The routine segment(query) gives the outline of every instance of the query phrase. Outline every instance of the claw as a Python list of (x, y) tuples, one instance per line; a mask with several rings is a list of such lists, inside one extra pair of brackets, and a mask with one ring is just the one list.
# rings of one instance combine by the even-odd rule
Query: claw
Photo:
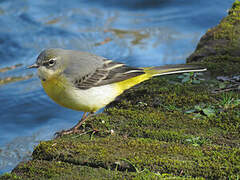
[(56, 132), (54, 135), (55, 139), (64, 136), (62, 135), (74, 134), (78, 134), (82, 132), (80, 129), (79, 131), (79, 129), (89, 116), (93, 115), (93, 113), (89, 113), (88, 116), (86, 112), (85, 112), (82, 117), (80, 121), (72, 128), (68, 130), (63, 130), (59, 132)]
[(54, 135), (55, 139), (59, 138), (65, 135), (74, 134), (78, 134), (82, 133), (82, 131), (74, 128), (72, 128), (68, 130), (63, 130), (55, 133)]

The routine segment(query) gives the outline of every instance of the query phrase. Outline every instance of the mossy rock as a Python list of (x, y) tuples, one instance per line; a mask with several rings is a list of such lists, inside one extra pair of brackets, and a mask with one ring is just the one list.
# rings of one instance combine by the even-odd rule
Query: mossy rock
[[(150, 179), (154, 180), (161, 179), (186, 179), (179, 176), (174, 176), (170, 174), (163, 174), (153, 173), (147, 170), (139, 172), (133, 172), (113, 170), (103, 168), (99, 167), (94, 168), (87, 166), (74, 165), (67, 163), (59, 161), (53, 161), (37, 160), (33, 160), (26, 163), (20, 163), (17, 168), (15, 168), (11, 174), (7, 173), (0, 177), (1, 180), (21, 180), (25, 179), (32, 180), (48, 179), (55, 180), (69, 179), (80, 180), (88, 180), (111, 179), (115, 180), (124, 179), (143, 180)], [(195, 180), (203, 180), (203, 178), (199, 178), (187, 177), (188, 180), (194, 179)]]
[[(101, 179), (160, 179), (167, 178), (192, 179), (197, 178), (218, 179), (235, 178), (240, 175), (240, 140), (239, 136), (240, 126), (240, 112), (239, 114), (240, 103), (224, 104), (225, 93), (215, 94), (211, 94), (211, 89), (215, 87), (215, 82), (203, 82), (199, 84), (186, 83), (182, 84), (175, 74), (167, 77), (156, 77), (133, 88), (127, 91), (120, 97), (106, 108), (104, 112), (91, 117), (86, 123), (83, 130), (83, 134), (69, 135), (53, 140), (40, 143), (35, 149), (33, 153), (33, 160), (26, 163), (22, 163), (14, 169), (11, 174), (6, 174), (1, 178), (20, 179), (95, 179), (101, 177)], [(232, 100), (238, 100), (239, 96), (237, 92), (232, 92), (228, 94)], [(210, 107), (215, 111), (212, 115), (208, 115), (204, 110)], [(194, 106), (198, 105), (202, 107), (202, 111)], [(185, 113), (190, 110), (195, 110), (191, 113)]]
[(219, 25), (213, 28), (209, 29), (206, 33), (200, 40), (197, 46), (195, 51), (187, 60), (187, 62), (197, 62), (203, 65), (209, 69), (213, 74), (222, 75), (226, 75), (239, 74), (240, 72), (240, 13), (240, 1), (236, 0), (232, 7), (228, 12), (228, 16), (222, 19)]
[[(112, 136), (101, 138), (95, 138), (90, 141), (90, 137), (80, 137), (68, 136), (59, 140), (43, 142), (35, 149), (33, 156), (34, 161), (39, 160), (43, 160), (68, 163), (75, 166), (84, 166), (98, 168), (102, 168), (116, 172), (116, 170), (123, 172), (135, 172), (136, 170), (140, 171), (147, 169), (152, 172), (157, 172), (161, 174), (167, 173), (185, 176), (201, 177), (216, 179), (222, 177), (232, 176), (240, 170), (237, 165), (239, 162), (239, 158), (232, 158), (239, 156), (240, 150), (236, 148), (213, 146), (195, 147), (191, 145), (184, 145), (149, 139), (137, 138), (139, 139)], [(18, 172), (16, 169), (14, 172)]]

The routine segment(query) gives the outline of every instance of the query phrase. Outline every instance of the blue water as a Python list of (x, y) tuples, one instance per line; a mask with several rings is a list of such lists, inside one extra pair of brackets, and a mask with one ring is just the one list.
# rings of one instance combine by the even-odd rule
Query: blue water
[[(51, 101), (44, 92), (34, 70), (26, 70), (25, 67), (33, 63), (40, 52), (46, 48), (55, 47), (87, 51), (123, 62), (133, 66), (150, 66), (168, 64), (184, 63), (186, 58), (193, 52), (200, 37), (210, 28), (216, 25), (227, 14), (227, 10), (231, 7), (233, 0), (191, 0), (90, 0), (68, 0), (0, 0), (0, 68), (17, 64), (23, 64), (20, 67), (0, 74), (0, 78), (19, 76), (25, 76), (29, 74), (35, 74), (30, 79), (0, 86), (0, 173), (9, 172), (17, 163), (30, 157), (33, 148), (39, 141), (52, 138), (54, 132), (72, 127), (80, 118), (82, 113), (63, 108)], [(108, 43), (98, 44), (107, 39), (111, 39)], [(120, 30), (125, 33), (116, 33)]]

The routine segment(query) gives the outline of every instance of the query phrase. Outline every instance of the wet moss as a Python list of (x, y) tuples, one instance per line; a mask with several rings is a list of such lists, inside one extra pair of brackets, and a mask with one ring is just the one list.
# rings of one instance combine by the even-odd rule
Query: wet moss
[(240, 56), (238, 57), (234, 57), (227, 55), (222, 55), (218, 56), (211, 56), (205, 57), (203, 62), (202, 63), (203, 66), (209, 68), (207, 69), (213, 73), (213, 75), (230, 75), (239, 74), (240, 72)]
[[(213, 145), (215, 146), (209, 146), (197, 147), (189, 145), (183, 145), (176, 143), (169, 143), (147, 138), (128, 138), (112, 136), (101, 138), (95, 138), (91, 140), (79, 137), (75, 138), (74, 136), (68, 136), (58, 140), (40, 143), (33, 153), (34, 160), (40, 159), (43, 160), (51, 160), (65, 162), (76, 165), (81, 165), (93, 167), (101, 167), (107, 169), (132, 172), (136, 171), (135, 167), (141, 170), (145, 168), (153, 172), (157, 172), (161, 174), (166, 173), (177, 175), (179, 175), (183, 170), (182, 175), (210, 178), (214, 179), (222, 177), (233, 176), (240, 170), (238, 165), (240, 161), (240, 150), (237, 148), (224, 147)], [(49, 150), (49, 147), (53, 147), (55, 150)]]
[(102, 179), (117, 179), (115, 180), (122, 179), (161, 179), (168, 178), (181, 179), (203, 179), (201, 178), (195, 178), (188, 176), (189, 177), (183, 176), (176, 176), (167, 173), (163, 174), (155, 173), (150, 171), (146, 169), (142, 171), (134, 172), (130, 172), (126, 170), (124, 171), (118, 171), (117, 168), (112, 170), (99, 167), (91, 168), (93, 167), (76, 165), (60, 161), (54, 161), (56, 160), (50, 162), (45, 160), (34, 160), (25, 163), (21, 163), (15, 168), (11, 174), (7, 173), (0, 177), (1, 180), (20, 180), (25, 179), (23, 180), (49, 179), (56, 180), (63, 179), (86, 180), (90, 179), (92, 180), (97, 179), (95, 180)]
[(82, 166), (74, 165), (67, 163), (59, 161), (53, 161), (51, 162), (43, 160), (34, 160), (23, 164), (23, 163), (19, 164), (17, 168), (14, 169), (12, 174), (6, 174), (2, 177), (0, 177), (0, 179), (35, 179), (77, 179), (81, 179), (85, 180), (90, 179), (99, 179), (99, 177), (102, 177), (102, 179), (118, 179), (124, 177), (130, 179), (132, 179), (132, 177), (136, 176), (136, 173), (132, 173), (108, 170), (103, 168), (93, 168), (86, 166)]

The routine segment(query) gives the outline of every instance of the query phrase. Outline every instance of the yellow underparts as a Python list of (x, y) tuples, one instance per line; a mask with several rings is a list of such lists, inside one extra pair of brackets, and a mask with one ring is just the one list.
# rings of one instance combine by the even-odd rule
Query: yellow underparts
[(96, 111), (101, 108), (102, 108), (114, 100), (118, 96), (126, 90), (152, 77), (152, 72), (148, 73), (146, 69), (146, 73), (126, 80), (108, 85), (99, 86), (91, 88), (86, 90), (78, 89), (72, 86), (72, 84), (67, 81), (67, 79), (62, 76), (52, 77), (52, 78), (42, 82), (43, 87), (47, 95), (57, 103), (65, 107), (75, 110), (88, 112), (92, 112)]
[(41, 81), (43, 87), (47, 95), (57, 103), (62, 106), (70, 108), (72, 106), (67, 94), (67, 88), (68, 84), (66, 80), (64, 78), (60, 77), (54, 77), (45, 81)]
[(114, 85), (101, 86), (90, 88), (85, 90), (76, 88), (72, 84), (67, 81), (67, 79), (62, 76), (58, 77), (52, 78), (42, 82), (43, 87), (47, 95), (58, 104), (64, 107), (79, 111), (90, 112), (94, 112), (105, 106), (109, 103), (114, 100), (117, 95), (117, 91), (115, 90)]

